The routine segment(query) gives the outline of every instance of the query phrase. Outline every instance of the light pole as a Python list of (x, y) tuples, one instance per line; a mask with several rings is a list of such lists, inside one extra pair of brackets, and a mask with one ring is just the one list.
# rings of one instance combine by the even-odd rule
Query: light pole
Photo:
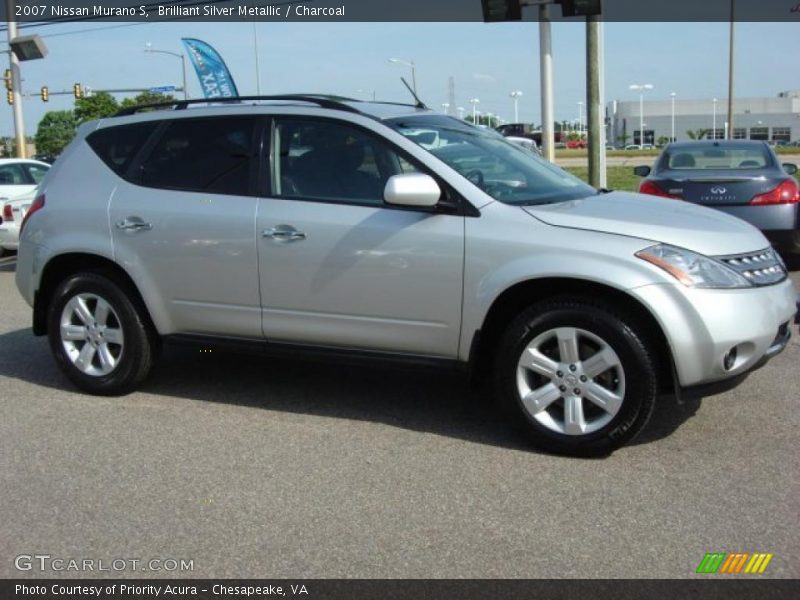
[(473, 119), (473, 124), (477, 125), (477, 106), (480, 102), (481, 101), (477, 98), (471, 98), (467, 101), (472, 105)]
[(670, 93), (671, 101), (671, 135), (670, 142), (675, 142), (675, 101), (676, 95), (675, 91)]
[(185, 54), (170, 51), (153, 49), (151, 42), (146, 42), (144, 51), (150, 53), (158, 53), (170, 55), (178, 58), (181, 62), (184, 100), (189, 98), (188, 94), (186, 73)]
[(717, 108), (718, 99), (714, 97), (712, 101), (713, 106), (712, 129), (712, 139), (717, 140), (716, 120)]
[(463, 119), (465, 112), (466, 109), (463, 107), (457, 107), (458, 117), (463, 120)]
[(518, 104), (519, 98), (523, 96), (522, 91), (516, 91), (510, 92), (510, 97), (512, 98), (514, 105), (514, 115), (515, 123), (519, 123), (518, 110)]
[(644, 108), (643, 103), (644, 93), (654, 89), (653, 84), (634, 84), (629, 86), (629, 89), (640, 93), (640, 141), (639, 139), (640, 146), (643, 146), (645, 137), (644, 130)]
[(408, 67), (411, 69), (412, 81), (412, 88), (416, 96), (417, 92), (416, 80), (415, 71), (415, 62), (397, 58), (391, 58), (387, 61), (391, 63), (400, 64)]
[(577, 103), (579, 108), (578, 127), (579, 138), (582, 138), (583, 134), (583, 107), (584, 103), (581, 101)]
[(444, 113), (449, 115), (449, 112), (450, 104), (446, 102), (441, 104), (442, 108), (444, 109)]

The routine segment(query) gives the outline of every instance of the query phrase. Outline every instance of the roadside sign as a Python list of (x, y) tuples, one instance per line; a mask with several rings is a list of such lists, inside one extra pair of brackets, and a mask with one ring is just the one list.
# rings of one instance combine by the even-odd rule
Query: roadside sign
[(149, 92), (154, 93), (160, 93), (171, 92), (176, 90), (176, 86), (172, 85), (163, 86), (153, 87), (148, 90)]

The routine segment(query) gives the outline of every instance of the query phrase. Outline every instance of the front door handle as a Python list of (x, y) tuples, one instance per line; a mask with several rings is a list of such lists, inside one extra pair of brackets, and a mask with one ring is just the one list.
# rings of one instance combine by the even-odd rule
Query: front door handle
[(293, 227), (289, 225), (279, 225), (270, 229), (266, 229), (261, 232), (263, 237), (285, 242), (298, 241), (306, 239), (306, 234), (297, 230)]
[(115, 223), (117, 229), (129, 231), (138, 231), (151, 230), (153, 224), (144, 222), (140, 217), (128, 217)]

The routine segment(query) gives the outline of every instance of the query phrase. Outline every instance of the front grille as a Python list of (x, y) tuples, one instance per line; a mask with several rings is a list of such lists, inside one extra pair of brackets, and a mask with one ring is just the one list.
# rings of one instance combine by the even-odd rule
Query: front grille
[(742, 275), (754, 285), (759, 286), (771, 285), (785, 280), (788, 275), (782, 260), (773, 248), (768, 248), (754, 253), (726, 256), (716, 258)]

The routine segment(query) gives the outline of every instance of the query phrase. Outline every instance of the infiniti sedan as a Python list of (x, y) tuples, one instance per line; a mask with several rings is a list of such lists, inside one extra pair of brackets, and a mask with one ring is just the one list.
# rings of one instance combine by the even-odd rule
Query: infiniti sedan
[(792, 253), (800, 253), (800, 187), (794, 177), (798, 170), (795, 164), (781, 164), (773, 150), (765, 142), (741, 140), (712, 140), (669, 144), (656, 161), (654, 167), (640, 166), (634, 169), (635, 174), (644, 178), (639, 189), (640, 193), (686, 201), (720, 210), (749, 222), (761, 230), (775, 246)]

